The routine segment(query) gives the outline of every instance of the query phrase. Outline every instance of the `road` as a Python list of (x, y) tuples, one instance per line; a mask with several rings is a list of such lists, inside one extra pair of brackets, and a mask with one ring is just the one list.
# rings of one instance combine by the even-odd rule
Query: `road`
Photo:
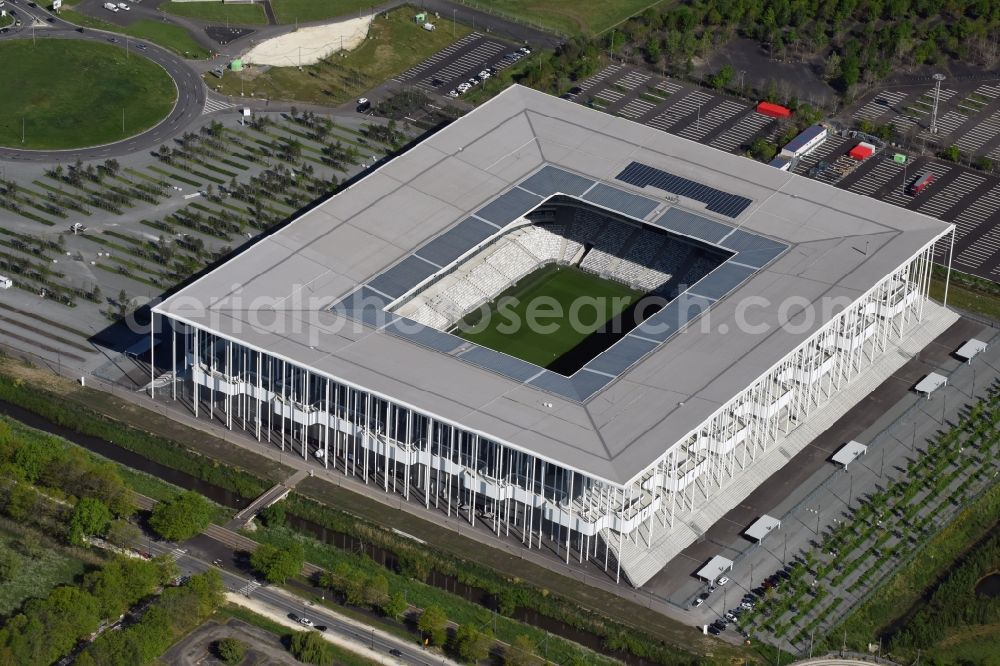
[(381, 657), (388, 655), (391, 649), (398, 649), (402, 656), (395, 657), (398, 663), (430, 666), (442, 663), (442, 657), (425, 652), (411, 643), (396, 638), (382, 631), (364, 628), (360, 623), (323, 608), (311, 605), (282, 590), (266, 585), (261, 585), (252, 577), (244, 574), (235, 568), (235, 554), (227, 547), (205, 536), (200, 536), (181, 546), (172, 542), (149, 541), (145, 548), (154, 556), (165, 555), (175, 560), (182, 574), (200, 573), (214, 567), (208, 556), (222, 561), (222, 567), (215, 567), (220, 571), (226, 588), (251, 598), (283, 616), (293, 613), (300, 617), (308, 617), (317, 625), (325, 625), (327, 630), (374, 650)]
[(177, 100), (170, 114), (156, 126), (130, 138), (102, 146), (68, 150), (20, 150), (12, 148), (0, 148), (0, 159), (21, 162), (50, 163), (72, 159), (107, 159), (154, 148), (183, 131), (201, 115), (204, 109), (206, 92), (204, 85), (197, 73), (181, 58), (149, 42), (89, 28), (78, 31), (77, 27), (50, 14), (40, 7), (31, 8), (22, 3), (12, 6), (8, 2), (8, 8), (15, 11), (23, 26), (0, 35), (0, 40), (15, 39), (75, 39), (108, 43), (112, 39), (118, 40), (113, 45), (130, 51), (131, 57), (145, 57), (164, 68), (177, 87)]

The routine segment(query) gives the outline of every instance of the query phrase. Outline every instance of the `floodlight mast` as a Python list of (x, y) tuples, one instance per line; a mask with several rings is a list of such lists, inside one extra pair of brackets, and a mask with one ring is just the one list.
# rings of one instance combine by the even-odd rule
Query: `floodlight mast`
[(940, 93), (941, 83), (946, 77), (942, 73), (937, 73), (932, 76), (935, 81), (934, 100), (932, 111), (930, 130), (931, 134), (936, 134), (938, 130), (937, 125), (937, 121)]

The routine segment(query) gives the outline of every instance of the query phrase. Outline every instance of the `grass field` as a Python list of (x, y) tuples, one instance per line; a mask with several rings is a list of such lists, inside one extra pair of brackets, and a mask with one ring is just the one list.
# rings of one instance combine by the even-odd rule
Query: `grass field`
[(6, 27), (14, 23), (13, 17), (9, 15), (4, 16), (0, 16), (0, 28)]
[(203, 47), (182, 27), (168, 23), (150, 20), (139, 20), (127, 26), (121, 26), (82, 14), (64, 6), (60, 11), (60, 18), (77, 25), (123, 34), (138, 38), (146, 39), (167, 49), (182, 57), (192, 59), (207, 59), (211, 53)]
[(262, 4), (236, 4), (216, 2), (196, 2), (192, 3), (178, 2), (168, 2), (158, 5), (158, 9), (170, 14), (208, 22), (227, 23), (250, 25), (262, 25), (268, 23)]
[(405, 8), (391, 12), (387, 17), (380, 15), (373, 21), (368, 39), (359, 48), (344, 55), (333, 54), (323, 62), (300, 69), (293, 67), (278, 67), (262, 72), (252, 69), (240, 73), (226, 72), (221, 80), (210, 74), (204, 75), (208, 87), (219, 89), (223, 94), (239, 96), (241, 92), (241, 75), (243, 79), (242, 89), (247, 96), (322, 104), (338, 104), (351, 99), (409, 68), (469, 33), (470, 29), (459, 24), (454, 38), (451, 30), (426, 31), (412, 21), (412, 10)]
[(357, 16), (359, 12), (365, 12), (378, 3), (374, 3), (369, 0), (271, 0), (272, 8), (279, 23), (289, 23), (317, 21), (337, 17), (344, 17)]
[[(479, 311), (466, 318), (465, 323), (484, 330), (469, 330), (457, 333), (459, 337), (544, 367), (556, 360), (625, 309), (643, 294), (624, 285), (601, 278), (576, 268), (550, 265), (535, 272), (497, 298), (495, 308), (490, 310), (488, 323), (482, 325)], [(572, 304), (581, 296), (596, 300), (600, 307), (580, 307), (578, 319), (581, 326), (571, 325)], [(564, 316), (560, 318), (543, 316), (549, 309), (541, 304), (545, 301), (557, 304)], [(534, 307), (539, 314), (534, 318), (550, 330), (525, 325)], [(509, 298), (515, 299), (508, 308), (502, 302)]]
[(64, 149), (96, 145), (117, 141), (147, 129), (162, 120), (172, 109), (176, 94), (174, 82), (161, 67), (145, 58), (134, 55), (128, 58), (123, 50), (111, 45), (94, 42), (40, 39), (35, 44), (30, 40), (13, 40), (0, 43), (0, 60), (5, 66), (4, 94), (0, 98), (0, 145), (36, 149)]
[[(26, 599), (36, 597), (43, 597), (53, 588), (59, 585), (72, 583), (85, 570), (86, 564), (82, 561), (71, 556), (66, 549), (34, 531), (7, 524), (0, 524), (0, 545), (17, 553), (19, 563), (16, 574), (12, 580), (0, 584), (0, 616), (6, 616), (21, 606)], [(25, 534), (38, 545), (29, 552), (25, 552)]]
[(658, 0), (616, 0), (612, 2), (600, 0), (488, 0), (458, 0), (463, 4), (480, 9), (484, 12), (506, 16), (518, 21), (567, 35), (584, 34), (597, 34), (651, 6), (659, 4)]

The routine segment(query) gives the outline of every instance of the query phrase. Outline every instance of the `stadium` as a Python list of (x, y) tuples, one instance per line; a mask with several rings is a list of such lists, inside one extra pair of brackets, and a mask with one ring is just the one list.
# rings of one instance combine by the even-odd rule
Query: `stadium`
[(186, 403), (194, 413), (314, 462), (318, 473), (351, 475), (398, 503), (464, 519), (473, 527), (640, 587), (839, 417), (953, 322), (956, 316), (929, 299), (932, 259), (950, 256), (953, 226), (515, 85), (153, 307), (155, 337), (172, 352), (170, 398)]

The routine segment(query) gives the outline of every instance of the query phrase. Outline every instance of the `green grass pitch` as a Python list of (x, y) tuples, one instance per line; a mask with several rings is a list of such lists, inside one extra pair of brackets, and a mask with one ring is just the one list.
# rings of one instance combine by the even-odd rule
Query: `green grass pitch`
[[(549, 265), (534, 272), (503, 293), (484, 310), (480, 309), (469, 314), (453, 332), (467, 340), (543, 367), (548, 366), (635, 302), (643, 293), (622, 284), (604, 279), (574, 267)], [(542, 326), (528, 326), (529, 318)]]

